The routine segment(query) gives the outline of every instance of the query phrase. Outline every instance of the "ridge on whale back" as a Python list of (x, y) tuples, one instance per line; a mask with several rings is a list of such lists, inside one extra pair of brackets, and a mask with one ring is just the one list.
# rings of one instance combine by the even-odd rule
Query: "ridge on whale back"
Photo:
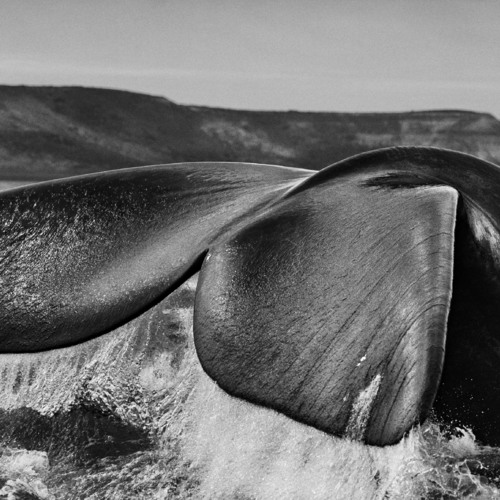
[(430, 148), (388, 148), (358, 155), (316, 172), (293, 168), (253, 164), (193, 163), (141, 167), (81, 176), (17, 188), (0, 194), (0, 219), (3, 229), (0, 250), (0, 352), (31, 352), (66, 346), (103, 334), (136, 317), (168, 295), (195, 272), (200, 271), (194, 309), (195, 348), (203, 368), (227, 393), (278, 411), (326, 432), (376, 445), (392, 444), (432, 412), (442, 421), (470, 426), (481, 441), (500, 446), (500, 416), (497, 410), (500, 393), (500, 307), (500, 167), (463, 153)]

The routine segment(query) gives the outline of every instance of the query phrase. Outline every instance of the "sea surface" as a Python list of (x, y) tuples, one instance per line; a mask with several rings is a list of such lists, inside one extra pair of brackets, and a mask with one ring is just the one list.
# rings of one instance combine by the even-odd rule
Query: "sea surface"
[(228, 396), (203, 373), (195, 355), (192, 338), (192, 307), (196, 283), (196, 277), (143, 316), (108, 334), (77, 346), (43, 353), (0, 355), (0, 499), (222, 499), (227, 500), (274, 499), (405, 499), (500, 498), (500, 450), (480, 446), (469, 429), (454, 429), (447, 433), (433, 422), (413, 430), (398, 446), (378, 448), (332, 437), (277, 413)]

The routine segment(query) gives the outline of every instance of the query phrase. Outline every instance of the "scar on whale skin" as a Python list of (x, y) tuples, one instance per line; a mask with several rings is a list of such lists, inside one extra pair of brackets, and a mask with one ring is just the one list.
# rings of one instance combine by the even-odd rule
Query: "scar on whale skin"
[(500, 233), (500, 167), (466, 154), (433, 148), (385, 148), (349, 158), (317, 172), (280, 166), (214, 162), (148, 166), (87, 175), (26, 186), (0, 193), (0, 216), (3, 229), (0, 250), (0, 351), (23, 353), (74, 345), (112, 330), (145, 313), (195, 273), (200, 272), (194, 308), (195, 345), (202, 368), (229, 394), (272, 409), (320, 430), (375, 445), (391, 445), (432, 412), (439, 418), (471, 427), (479, 439), (489, 444), (500, 445), (500, 416), (496, 410), (500, 394), (500, 307)]

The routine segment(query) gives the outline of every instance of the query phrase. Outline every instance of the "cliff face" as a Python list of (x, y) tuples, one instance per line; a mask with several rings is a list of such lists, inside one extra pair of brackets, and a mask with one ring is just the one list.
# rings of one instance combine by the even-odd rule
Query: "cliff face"
[(493, 115), (463, 111), (433, 111), (398, 113), (353, 113), (261, 112), (178, 105), (163, 98), (121, 91), (75, 87), (20, 87), (0, 86), (0, 179), (42, 179), (139, 165), (191, 161), (241, 161), (278, 164), (318, 169), (348, 156), (375, 148), (398, 145), (424, 145), (442, 147), (463, 151), (500, 164), (500, 123)]

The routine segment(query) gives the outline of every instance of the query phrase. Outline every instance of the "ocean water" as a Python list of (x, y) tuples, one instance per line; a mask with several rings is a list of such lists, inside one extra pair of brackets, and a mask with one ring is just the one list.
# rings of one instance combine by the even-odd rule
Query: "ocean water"
[(338, 439), (293, 421), (282, 415), (228, 396), (203, 373), (194, 353), (192, 337), (192, 303), (197, 280), (193, 279), (174, 294), (143, 316), (107, 335), (71, 348), (38, 354), (0, 355), (0, 499), (236, 499), (240, 500), (295, 499), (405, 499), (500, 498), (500, 450), (479, 446), (470, 430), (460, 429), (445, 433), (436, 423), (430, 422), (414, 430), (398, 445), (383, 448), (369, 447), (356, 442)]

